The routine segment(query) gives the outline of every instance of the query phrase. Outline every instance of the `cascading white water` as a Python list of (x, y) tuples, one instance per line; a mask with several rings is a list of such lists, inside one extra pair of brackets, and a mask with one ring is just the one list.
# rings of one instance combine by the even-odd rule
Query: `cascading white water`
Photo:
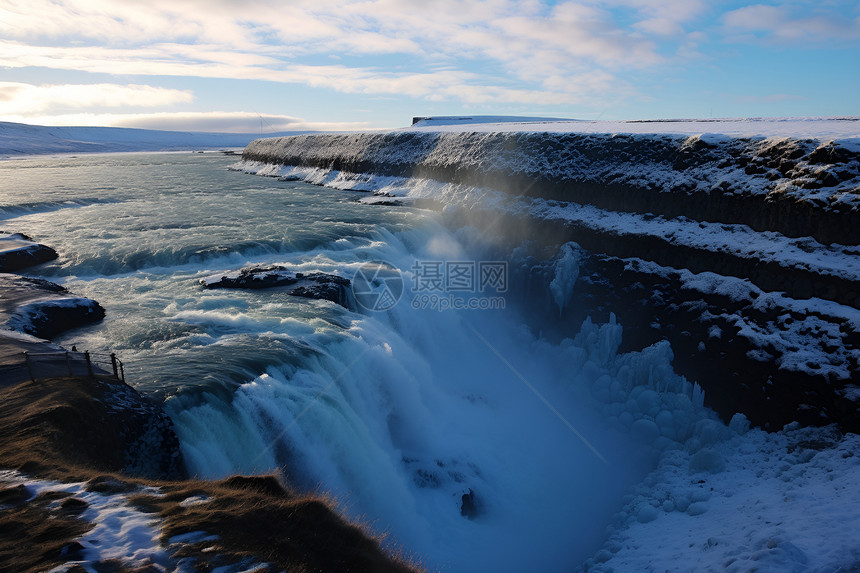
[[(148, 159), (71, 161), (57, 179), (69, 187), (55, 201), (96, 199), (5, 221), (62, 249), (60, 264), (42, 271), (79, 293), (98, 299), (109, 311), (105, 324), (66, 335), (60, 342), (119, 350), (142, 389), (165, 397), (191, 473), (215, 478), (233, 473), (280, 471), (302, 487), (329, 490), (352, 516), (364, 518), (376, 531), (391, 533), (388, 542), (446, 571), (567, 571), (594, 553), (627, 489), (648, 466), (655, 452), (674, 447), (700, 448), (719, 438), (723, 428), (702, 406), (700, 391), (673, 373), (668, 344), (618, 355), (623, 325), (586, 323), (561, 343), (544, 340), (529, 327), (510, 299), (506, 309), (441, 311), (412, 307), (415, 261), (473, 261), (483, 256), (468, 239), (475, 231), (450, 231), (437, 213), (354, 203), (350, 193), (223, 172), (223, 159), (144, 156)], [(366, 261), (383, 261), (400, 270), (406, 282), (402, 300), (385, 313), (343, 308), (332, 303), (297, 299), (279, 292), (205, 291), (196, 282), (200, 277), (250, 264), (279, 263), (299, 271), (321, 270), (352, 277)], [(571, 282), (577, 274), (574, 246), (563, 248), (554, 296), (559, 307), (573, 304)], [(143, 188), (135, 184), (133, 172), (154, 182)]]
[[(624, 491), (645, 467), (647, 455), (690, 433), (702, 404), (695, 404), (691, 386), (672, 373), (669, 346), (659, 346), (642, 353), (617, 356), (622, 329), (617, 323), (598, 326), (587, 322), (576, 338), (557, 345), (535, 338), (512, 307), (504, 311), (439, 311), (416, 309), (406, 299), (386, 313), (348, 313), (348, 327), (332, 335), (304, 337), (313, 353), (299, 364), (274, 365), (226, 399), (191, 406), (180, 397), (168, 401), (190, 466), (205, 477), (219, 477), (232, 472), (282, 471), (308, 488), (319, 482), (345, 504), (352, 515), (368, 518), (375, 527), (390, 533), (393, 542), (448, 570), (560, 571), (594, 553)], [(378, 253), (407, 276), (416, 257), (461, 260), (469, 256), (452, 233), (432, 221), (408, 233), (408, 243), (391, 234)], [(618, 417), (640, 425), (635, 436), (615, 431), (599, 419), (607, 413), (619, 429), (627, 429)], [(645, 417), (649, 408), (669, 411), (665, 432)], [(262, 323), (258, 329), (273, 337), (271, 324)], [(593, 411), (601, 403), (605, 412)]]

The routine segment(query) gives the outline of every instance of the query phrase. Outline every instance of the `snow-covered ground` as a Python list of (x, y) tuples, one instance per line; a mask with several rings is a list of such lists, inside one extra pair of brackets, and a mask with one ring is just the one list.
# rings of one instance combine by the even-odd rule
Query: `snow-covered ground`
[[(79, 500), (80, 505), (87, 508), (79, 516), (93, 527), (77, 541), (80, 545), (77, 551), (72, 551), (67, 566), (61, 566), (51, 570), (58, 573), (65, 570), (72, 564), (79, 564), (89, 571), (95, 571), (91, 565), (108, 560), (119, 560), (129, 567), (150, 567), (155, 571), (165, 571), (172, 561), (159, 541), (161, 530), (157, 518), (151, 514), (143, 513), (130, 505), (125, 494), (89, 492), (85, 482), (63, 483), (55, 481), (33, 479), (14, 471), (2, 470), (0, 474), (0, 485), (5, 488), (23, 485), (30, 496), (27, 502), (35, 500), (38, 496), (50, 493), (62, 493)], [(62, 500), (68, 498), (60, 498), (52, 504), (58, 508)]]
[(563, 133), (655, 134), (673, 134), (686, 135), (709, 134), (737, 137), (781, 137), (812, 138), (821, 140), (838, 139), (854, 139), (856, 144), (860, 147), (860, 117), (755, 118), (681, 119), (617, 121), (568, 120), (549, 118), (531, 118), (500, 116), (442, 116), (423, 119), (405, 129), (418, 131), (451, 132), (538, 132)]
[(790, 425), (775, 434), (755, 430), (745, 431), (742, 422), (733, 424), (734, 436), (691, 455), (681, 450), (664, 452), (658, 467), (628, 496), (624, 509), (617, 515), (606, 545), (581, 568), (586, 571), (617, 572), (674, 572), (705, 571), (797, 573), (802, 572), (830, 573), (860, 571), (860, 436), (853, 434), (842, 436), (833, 428), (812, 429)]
[[(623, 192), (625, 202), (637, 202), (618, 209), (659, 212), (662, 203), (683, 201), (694, 194), (701, 203), (689, 216), (716, 215), (712, 212), (748, 200), (761, 201), (762, 210), (746, 208), (735, 210), (746, 219), (757, 217), (777, 220), (769, 214), (776, 208), (797, 209), (796, 202), (818, 210), (843, 212), (858, 209), (860, 176), (857, 171), (860, 148), (860, 119), (812, 119), (808, 120), (768, 120), (648, 122), (614, 122), (550, 121), (477, 123), (423, 120), (406, 129), (372, 133), (318, 134), (286, 138), (258, 138), (245, 148), (243, 158), (265, 163), (360, 170), (369, 174), (438, 179), (445, 182), (476, 183), (514, 194), (551, 194), (565, 188), (567, 200), (611, 201)], [(806, 217), (793, 213), (779, 222), (784, 226), (799, 224)], [(588, 192), (589, 186), (604, 187), (605, 193)], [(527, 181), (541, 186), (526, 189)], [(809, 235), (804, 229), (791, 234)]]
[[(199, 544), (219, 540), (218, 536), (200, 530), (172, 536), (163, 542), (163, 523), (158, 514), (143, 512), (130, 502), (129, 497), (142, 494), (159, 498), (163, 493), (156, 487), (135, 485), (103, 476), (87, 482), (63, 482), (31, 478), (16, 471), (0, 470), (0, 489), (25, 487), (27, 498), (23, 504), (38, 503), (44, 507), (48, 515), (60, 512), (73, 500), (74, 506), (80, 508), (79, 518), (90, 525), (90, 529), (77, 539), (68, 541), (63, 550), (66, 562), (51, 569), (46, 573), (63, 573), (80, 568), (88, 572), (115, 571), (118, 563), (126, 570), (145, 571), (155, 573), (189, 573), (200, 569), (194, 565), (200, 565), (194, 557), (177, 557), (177, 553)], [(223, 573), (260, 572), (273, 570), (265, 564), (246, 559), (241, 562), (212, 569)], [(177, 506), (186, 507), (208, 503), (210, 499), (202, 494), (179, 501)], [(204, 550), (213, 558), (216, 554), (210, 548)], [(53, 498), (45, 504), (45, 496)]]
[[(505, 116), (441, 116), (422, 119), (414, 124), (396, 131), (441, 132), (521, 132), (700, 135), (740, 137), (792, 137), (825, 140), (838, 139), (843, 146), (860, 149), (860, 117), (824, 118), (752, 118), (609, 121), (575, 120), (552, 118)], [(0, 156), (54, 153), (117, 152), (243, 148), (254, 139), (296, 135), (306, 132), (261, 133), (254, 134), (179, 132), (124, 128), (94, 127), (52, 127), (0, 122)]]
[[(240, 149), (262, 134), (179, 132), (124, 128), (96, 127), (52, 127), (0, 122), (0, 157), (9, 156), (63, 153), (160, 151), (167, 150)], [(304, 132), (264, 134), (270, 137), (295, 134)]]

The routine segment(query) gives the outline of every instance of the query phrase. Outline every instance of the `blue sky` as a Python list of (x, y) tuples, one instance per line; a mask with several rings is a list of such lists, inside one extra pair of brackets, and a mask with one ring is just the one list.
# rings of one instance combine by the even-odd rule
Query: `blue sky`
[(591, 119), (628, 119), (860, 115), (860, 4), (855, 0), (789, 0), (757, 3), (692, 0), (587, 0), (583, 1), (331, 0), (0, 0), (0, 120), (49, 125), (96, 125), (215, 131), (383, 128), (407, 125), (413, 115), (526, 115)]

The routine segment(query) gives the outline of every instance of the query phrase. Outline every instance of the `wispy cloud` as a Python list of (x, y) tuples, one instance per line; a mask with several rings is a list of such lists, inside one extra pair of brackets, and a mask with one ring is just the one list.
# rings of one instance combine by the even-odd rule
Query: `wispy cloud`
[(404, 95), (438, 101), (452, 99), (467, 103), (504, 102), (529, 102), (535, 104), (577, 103), (595, 97), (589, 87), (593, 87), (598, 76), (605, 87), (614, 83), (618, 93), (626, 92), (625, 84), (609, 74), (593, 73), (550, 75), (541, 78), (541, 84), (531, 89), (509, 86), (504, 78), (495, 78), (499, 81), (494, 85), (492, 76), (459, 70), (433, 70), (422, 72), (381, 70), (377, 68), (339, 65), (309, 65), (286, 63), (262, 56), (233, 54), (223, 57), (209, 46), (180, 46), (163, 44), (137, 49), (123, 49), (95, 47), (69, 47), (57, 48), (0, 41), (0, 65), (11, 68), (31, 66), (117, 75), (180, 76), (239, 79), (301, 84), (349, 93), (389, 95)]
[(0, 115), (6, 116), (39, 114), (48, 110), (89, 108), (158, 107), (193, 101), (193, 94), (189, 91), (169, 89), (144, 85), (88, 84), (37, 85), (15, 82), (0, 82)]
[(727, 13), (723, 16), (724, 32), (743, 40), (763, 39), (768, 41), (790, 43), (811, 42), (820, 43), (847, 40), (860, 41), (860, 7), (855, 4), (853, 13), (847, 13), (843, 10), (835, 9), (832, 3), (823, 3), (807, 6), (807, 10), (799, 11), (797, 4), (773, 5), (758, 4), (740, 8)]
[(106, 126), (177, 131), (218, 132), (231, 133), (260, 133), (264, 135), (276, 132), (291, 131), (349, 131), (369, 129), (370, 125), (365, 122), (318, 122), (290, 116), (241, 112), (215, 112), (187, 112), (129, 113), (85, 113), (17, 116), (13, 114), (3, 119), (8, 121), (41, 125)]
[[(261, 79), (321, 86), (345, 92), (400, 94), (434, 99), (462, 97), (467, 102), (501, 101), (568, 103), (583, 100), (582, 90), (560, 91), (543, 88), (542, 83), (569, 86), (585, 85), (579, 80), (599, 70), (605, 75), (655, 65), (665, 58), (646, 31), (633, 34), (618, 22), (615, 13), (601, 6), (568, 2), (547, 6), (528, 0), (490, 0), (466, 3), (452, 0), (440, 0), (429, 7), (423, 2), (382, 0), (340, 3), (332, 0), (295, 1), (285, 8), (280, 2), (257, 0), (243, 3), (240, 14), (232, 2), (183, 0), (117, 3), (100, 0), (31, 0), (27, 2), (6, 2), (0, 14), (0, 35), (4, 36), (0, 64), (8, 67), (41, 66), (113, 74), (176, 75)], [(631, 2), (629, 7), (647, 19), (660, 19), (644, 25), (663, 35), (691, 10), (667, 12), (647, 2)], [(410, 59), (404, 68), (383, 69), (359, 63), (362, 55), (396, 55)], [(309, 62), (308, 57), (342, 53), (354, 62), (339, 68)], [(527, 89), (516, 82), (537, 83), (537, 89)], [(471, 70), (476, 66), (485, 71), (479, 77)], [(453, 66), (457, 69), (439, 71), (433, 68)]]
[(284, 131), (351, 130), (368, 129), (369, 125), (364, 122), (317, 122), (291, 116), (240, 112), (216, 112), (189, 112), (138, 114), (128, 114), (111, 118), (111, 125), (122, 127), (130, 127), (154, 129), (164, 129), (182, 131), (208, 131), (242, 133), (268, 133)]

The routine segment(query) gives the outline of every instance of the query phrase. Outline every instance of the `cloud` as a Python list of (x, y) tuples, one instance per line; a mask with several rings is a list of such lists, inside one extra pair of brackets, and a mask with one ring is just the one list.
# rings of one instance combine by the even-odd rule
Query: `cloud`
[(34, 115), (50, 110), (91, 109), (130, 107), (159, 107), (194, 101), (192, 92), (144, 85), (92, 84), (34, 85), (25, 83), (0, 82), (0, 116), (21, 115)]
[(259, 114), (251, 112), (170, 112), (127, 114), (85, 113), (38, 116), (14, 116), (4, 117), (4, 121), (8, 121), (53, 126), (96, 126), (119, 127), (176, 131), (188, 131), (238, 133), (270, 133), (288, 131), (350, 131), (368, 129), (370, 124), (363, 122), (316, 122), (285, 115)]
[[(288, 7), (274, 0), (249, 0), (240, 6), (224, 0), (129, 0), (119, 3), (112, 0), (6, 0), (0, 8), (0, 65), (14, 68), (32, 66), (112, 74), (153, 75), (254, 79), (305, 84), (344, 92), (408, 96), (435, 100), (463, 98), (462, 102), (572, 103), (586, 98), (578, 80), (597, 71), (618, 76), (625, 70), (643, 69), (665, 62), (667, 52), (652, 37), (671, 35), (700, 8), (700, 0), (668, 0), (674, 9), (661, 8), (662, 4), (641, 0), (543, 3), (530, 0), (434, 1), (432, 5), (412, 0), (292, 0)], [(342, 56), (350, 61), (339, 68), (322, 65), (319, 57)], [(631, 27), (617, 9), (632, 10), (641, 24)], [(568, 92), (546, 91), (548, 83), (575, 88)]]
[[(826, 11), (832, 4), (824, 3), (811, 8), (802, 14), (797, 14), (796, 5), (769, 5), (759, 4), (743, 7), (726, 13), (722, 19), (725, 33), (732, 35), (737, 39), (764, 39), (768, 41), (780, 43), (824, 43), (836, 40), (847, 40), (860, 41), (860, 14), (853, 17), (841, 10)], [(855, 3), (854, 10), (856, 15), (858, 11)]]
[(370, 128), (366, 122), (315, 122), (284, 115), (260, 114), (249, 112), (216, 112), (190, 112), (116, 115), (110, 121), (112, 126), (181, 131), (201, 131), (243, 133), (269, 133), (285, 131), (307, 131), (357, 130)]
[(136, 50), (118, 50), (113, 48), (87, 47), (50, 48), (0, 41), (0, 66), (51, 66), (56, 69), (89, 71), (95, 73), (149, 75), (166, 75), (240, 79), (302, 84), (355, 94), (408, 96), (432, 101), (455, 100), (467, 103), (511, 103), (524, 102), (543, 105), (584, 103), (601, 101), (603, 97), (587, 90), (596, 86), (595, 78), (600, 76), (602, 87), (614, 89), (616, 93), (629, 93), (629, 87), (609, 73), (576, 73), (550, 68), (540, 78), (540, 84), (527, 83), (522, 86), (512, 86), (507, 79), (458, 70), (432, 70), (424, 72), (388, 71), (370, 67), (290, 64), (259, 56), (220, 58), (209, 58), (212, 47), (181, 46), (182, 58), (174, 58), (177, 48), (173, 45), (156, 45)]
[(844, 0), (792, 0), (784, 5), (751, 4), (720, 15), (720, 6), (700, 0), (433, 0), (324, 0), (245, 0), (240, 5), (228, 0), (5, 0), (0, 5), (0, 67), (70, 70), (115, 76), (162, 76), (251, 80), (302, 85), (341, 93), (453, 102), (468, 105), (512, 104), (606, 107), (604, 102), (640, 98), (633, 79), (648, 73), (682, 74), (682, 68), (714, 48), (714, 21), (725, 36), (776, 42), (858, 38), (857, 7), (837, 13)]

